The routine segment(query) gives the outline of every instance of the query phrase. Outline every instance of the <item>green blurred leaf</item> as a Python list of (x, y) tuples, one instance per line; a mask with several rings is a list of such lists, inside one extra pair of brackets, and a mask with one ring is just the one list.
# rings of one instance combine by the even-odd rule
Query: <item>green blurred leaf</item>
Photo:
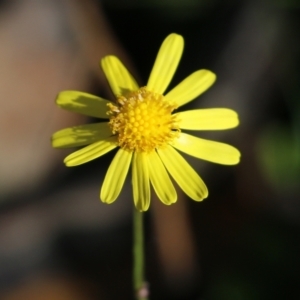
[(280, 124), (273, 124), (264, 129), (263, 129), (258, 139), (257, 148), (257, 156), (261, 167), (261, 171), (268, 181), (272, 184), (274, 188), (283, 191), (298, 188), (300, 177), (300, 155), (299, 150), (296, 146), (296, 140), (291, 131), (286, 125)]

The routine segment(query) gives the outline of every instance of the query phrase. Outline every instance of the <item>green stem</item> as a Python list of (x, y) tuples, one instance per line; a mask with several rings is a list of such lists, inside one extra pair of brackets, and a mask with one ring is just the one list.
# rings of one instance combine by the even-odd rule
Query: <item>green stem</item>
[(133, 281), (136, 300), (148, 300), (147, 293), (148, 295), (148, 290), (146, 282), (144, 282), (144, 244), (143, 221), (143, 213), (134, 208), (133, 217), (133, 233), (134, 237), (133, 256), (134, 263), (133, 272)]

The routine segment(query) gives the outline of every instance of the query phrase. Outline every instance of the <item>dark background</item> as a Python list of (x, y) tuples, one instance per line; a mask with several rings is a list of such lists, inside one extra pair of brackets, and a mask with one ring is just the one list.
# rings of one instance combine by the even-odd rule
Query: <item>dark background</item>
[(131, 284), (132, 246), (131, 212), (132, 206), (130, 179), (119, 200), (108, 206), (99, 202), (99, 188), (114, 152), (85, 165), (68, 169), (62, 163), (63, 157), (71, 151), (51, 149), (50, 135), (61, 128), (92, 121), (78, 115), (63, 111), (54, 104), (55, 95), (62, 90), (74, 89), (111, 97), (98, 62), (106, 54), (116, 54), (122, 58), (143, 85), (147, 80), (160, 44), (169, 33), (175, 32), (183, 35), (185, 42), (184, 54), (170, 88), (194, 71), (203, 68), (211, 70), (217, 74), (217, 81), (208, 91), (184, 108), (229, 107), (239, 112), (240, 126), (235, 129), (222, 132), (204, 132), (201, 136), (232, 144), (242, 152), (241, 164), (231, 167), (216, 165), (187, 158), (208, 185), (210, 196), (202, 203), (196, 203), (182, 195), (175, 205), (167, 208), (154, 199), (150, 210), (145, 215), (146, 243), (146, 277), (150, 284), (150, 299), (194, 299), (217, 300), (299, 299), (300, 201), (300, 84), (299, 1), (250, 1), (161, 0), (133, 1), (41, 1), (27, 0), (23, 1), (1, 1), (0, 12), (0, 288), (0, 299), (8, 300), (63, 299), (133, 299)]

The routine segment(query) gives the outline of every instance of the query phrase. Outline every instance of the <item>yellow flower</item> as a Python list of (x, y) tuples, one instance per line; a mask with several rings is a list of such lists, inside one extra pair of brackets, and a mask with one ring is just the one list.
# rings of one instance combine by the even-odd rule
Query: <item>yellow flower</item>
[(225, 165), (233, 165), (239, 162), (240, 154), (237, 149), (229, 145), (199, 138), (183, 132), (183, 130), (221, 130), (236, 127), (239, 122), (236, 112), (227, 108), (199, 109), (175, 113), (174, 110), (196, 98), (213, 84), (216, 78), (215, 74), (207, 70), (201, 70), (194, 72), (170, 91), (164, 94), (175, 72), (182, 54), (184, 43), (182, 36), (175, 34), (170, 34), (164, 41), (159, 51), (148, 81), (146, 87), (140, 87), (118, 58), (114, 56), (104, 57), (101, 61), (101, 65), (112, 90), (117, 100), (112, 102), (90, 94), (74, 91), (63, 91), (58, 95), (57, 104), (62, 108), (97, 118), (108, 119), (108, 122), (103, 122), (67, 128), (54, 133), (52, 140), (53, 147), (62, 148), (89, 145), (65, 157), (64, 163), (68, 166), (75, 166), (88, 162), (105, 154), (115, 148), (119, 148), (108, 169), (100, 193), (100, 198), (105, 203), (113, 203), (119, 195), (130, 167), (132, 171), (133, 198), (136, 208), (141, 211), (146, 211), (150, 204), (150, 181), (159, 199), (165, 204), (169, 205), (176, 202), (177, 196), (175, 189), (169, 175), (189, 197), (197, 201), (201, 201), (209, 195), (206, 185), (195, 171), (180, 154), (177, 150), (198, 158)]

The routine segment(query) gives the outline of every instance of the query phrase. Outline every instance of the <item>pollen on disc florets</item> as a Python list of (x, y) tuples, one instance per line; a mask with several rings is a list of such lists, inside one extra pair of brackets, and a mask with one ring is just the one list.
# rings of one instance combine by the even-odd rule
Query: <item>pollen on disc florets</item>
[(120, 147), (126, 150), (142, 152), (150, 152), (157, 148), (162, 147), (179, 135), (180, 130), (176, 116), (172, 115), (173, 110), (177, 108), (177, 106), (164, 99), (162, 95), (149, 91), (144, 87), (136, 91), (132, 92), (126, 96), (121, 96), (117, 98), (117, 104), (108, 103), (109, 110), (108, 114), (110, 118), (109, 124), (113, 133), (117, 135), (118, 139), (118, 143)]

